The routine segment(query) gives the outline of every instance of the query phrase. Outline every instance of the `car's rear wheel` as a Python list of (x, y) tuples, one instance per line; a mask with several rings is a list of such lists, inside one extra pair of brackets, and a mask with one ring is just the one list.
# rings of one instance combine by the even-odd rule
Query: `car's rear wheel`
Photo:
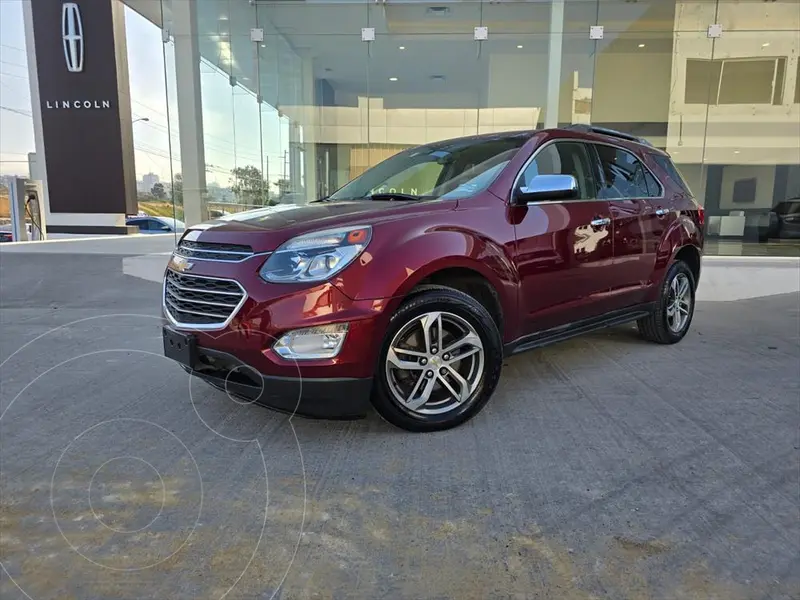
[(636, 322), (642, 337), (650, 341), (663, 344), (671, 344), (679, 342), (687, 333), (693, 317), (695, 302), (695, 280), (692, 271), (684, 261), (678, 260), (672, 264), (663, 282), (655, 310), (649, 315)]
[(490, 398), (497, 384), (502, 366), (502, 340), (496, 324), (484, 306), (470, 296), (454, 289), (438, 287), (427, 289), (411, 296), (391, 318), (384, 341), (376, 374), (377, 383), (373, 403), (381, 416), (392, 424), (410, 431), (433, 431), (447, 429), (463, 423), (479, 412)]

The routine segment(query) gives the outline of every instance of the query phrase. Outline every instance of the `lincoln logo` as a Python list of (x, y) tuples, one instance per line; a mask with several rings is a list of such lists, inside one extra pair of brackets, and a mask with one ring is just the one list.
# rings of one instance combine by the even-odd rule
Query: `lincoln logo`
[(62, 5), (62, 37), (65, 59), (68, 71), (77, 73), (83, 71), (84, 59), (84, 45), (82, 21), (79, 6), (73, 2), (67, 2)]

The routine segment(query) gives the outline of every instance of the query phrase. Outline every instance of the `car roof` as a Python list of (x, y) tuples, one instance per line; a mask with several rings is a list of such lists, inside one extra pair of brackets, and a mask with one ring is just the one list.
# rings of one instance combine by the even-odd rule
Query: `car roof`
[(563, 134), (567, 137), (602, 142), (607, 142), (622, 146), (638, 152), (643, 152), (670, 157), (667, 152), (654, 146), (646, 139), (613, 129), (585, 124), (574, 124), (561, 127), (530, 130), (519, 130), (503, 132), (489, 133), (458, 137), (422, 145), (423, 147), (434, 148), (443, 147), (457, 143), (474, 142), (494, 140), (520, 139), (523, 143), (537, 135), (543, 135), (548, 138), (556, 138)]
[(472, 142), (493, 141), (497, 141), (515, 139), (521, 140), (521, 145), (538, 133), (540, 132), (536, 130), (519, 130), (512, 131), (489, 133), (455, 137), (419, 145), (418, 148), (442, 148), (456, 144), (464, 144)]
[(633, 151), (654, 154), (669, 157), (669, 154), (664, 150), (655, 147), (647, 139), (614, 129), (586, 124), (574, 124), (558, 128), (552, 129), (553, 132), (568, 132), (571, 134), (576, 134), (591, 141), (601, 142), (605, 142), (625, 147)]

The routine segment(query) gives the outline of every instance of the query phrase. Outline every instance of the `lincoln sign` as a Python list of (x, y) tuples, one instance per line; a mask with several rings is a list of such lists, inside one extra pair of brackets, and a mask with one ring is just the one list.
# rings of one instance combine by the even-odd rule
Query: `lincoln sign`
[(44, 106), (48, 109), (107, 109), (111, 108), (111, 102), (107, 100), (100, 101), (80, 100), (52, 101), (46, 100)]
[[(69, 2), (54, 0), (31, 0), (49, 203), (55, 226), (47, 225), (50, 232), (85, 232), (104, 233), (120, 233), (109, 223), (124, 223), (124, 219), (92, 218), (89, 214), (122, 216), (137, 213), (126, 46), (124, 34), (124, 5), (118, 0), (76, 0)], [(59, 221), (58, 214), (87, 214), (86, 220), (73, 217)], [(61, 225), (67, 221), (81, 225)], [(101, 222), (109, 224), (99, 228)]]

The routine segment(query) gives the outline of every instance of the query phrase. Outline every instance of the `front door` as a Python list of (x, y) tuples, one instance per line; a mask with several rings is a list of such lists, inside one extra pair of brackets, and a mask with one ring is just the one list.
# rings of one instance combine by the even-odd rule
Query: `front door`
[(611, 215), (608, 202), (597, 199), (598, 183), (588, 149), (582, 142), (558, 141), (542, 147), (521, 174), (516, 186), (528, 186), (536, 175), (555, 174), (570, 174), (577, 179), (580, 199), (568, 200), (541, 201), (510, 209), (516, 237), (516, 263), (521, 280), (520, 304), (525, 335), (580, 320), (604, 312), (603, 303), (609, 287), (603, 273), (613, 259)]

